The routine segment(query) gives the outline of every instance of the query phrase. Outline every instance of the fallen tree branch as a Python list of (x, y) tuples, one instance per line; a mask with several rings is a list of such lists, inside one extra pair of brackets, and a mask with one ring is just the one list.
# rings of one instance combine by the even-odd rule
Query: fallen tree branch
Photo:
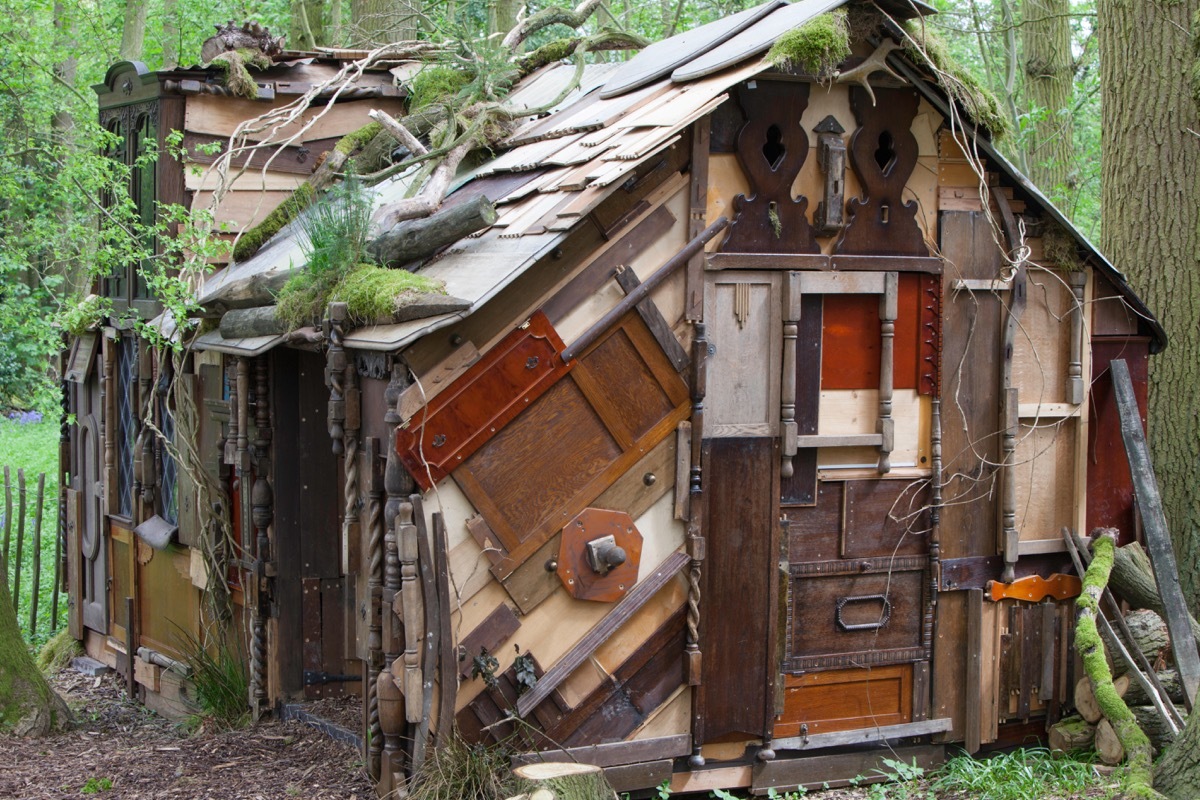
[(1083, 578), (1082, 594), (1076, 599), (1077, 616), (1076, 647), (1083, 661), (1085, 672), (1092, 685), (1096, 699), (1105, 717), (1111, 724), (1125, 752), (1127, 761), (1127, 778), (1125, 796), (1131, 798), (1162, 798), (1152, 787), (1152, 749), (1148, 738), (1115, 688), (1097, 625), (1100, 599), (1107, 585), (1113, 564), (1117, 531), (1111, 528), (1095, 530), (1092, 537), (1093, 558)]
[(523, 20), (506, 35), (501, 44), (510, 52), (514, 52), (525, 40), (538, 31), (555, 24), (562, 24), (572, 28), (579, 28), (601, 4), (601, 0), (584, 0), (572, 10), (557, 6), (546, 8)]
[(369, 117), (377, 122), (389, 133), (393, 136), (415, 156), (423, 156), (428, 154), (428, 150), (410, 130), (403, 124), (386, 112), (378, 109), (374, 109), (367, 113)]

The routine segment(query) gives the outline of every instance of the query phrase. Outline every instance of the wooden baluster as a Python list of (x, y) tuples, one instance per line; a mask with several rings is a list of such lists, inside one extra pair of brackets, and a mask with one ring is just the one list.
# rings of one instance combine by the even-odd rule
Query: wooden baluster
[(254, 553), (254, 571), (252, 588), (255, 594), (252, 610), (251, 671), (250, 701), (254, 718), (259, 719), (266, 713), (268, 695), (266, 682), (267, 636), (266, 629), (270, 598), (270, 571), (267, 565), (271, 558), (270, 539), (270, 527), (273, 520), (273, 491), (268, 477), (271, 469), (270, 450), (272, 435), (269, 400), (269, 370), (267, 356), (259, 356), (255, 362), (256, 389), (255, 394), (255, 417), (256, 435), (254, 443), (255, 477), (251, 493), (252, 518), (256, 534)]
[(326, 384), (330, 390), (330, 399), (328, 405), (328, 428), (332, 443), (332, 450), (335, 455), (342, 455), (344, 446), (345, 394), (344, 395), (347, 360), (343, 344), (343, 327), (348, 314), (346, 303), (331, 303), (328, 310), (327, 331), (329, 346), (327, 353)]
[(1071, 311), (1071, 327), (1070, 356), (1065, 396), (1068, 403), (1079, 405), (1083, 402), (1085, 396), (1082, 361), (1084, 332), (1085, 292), (1088, 270), (1080, 269), (1068, 274), (1067, 280), (1073, 295), (1073, 307)]
[(796, 394), (797, 388), (797, 344), (801, 304), (800, 278), (799, 273), (790, 273), (785, 280), (782, 331), (783, 342), (781, 388), (781, 477), (791, 478), (794, 471), (793, 459), (797, 452)]
[(884, 292), (880, 299), (881, 341), (880, 366), (879, 413), (877, 431), (882, 437), (878, 465), (878, 470), (881, 475), (891, 472), (890, 455), (894, 447), (894, 421), (892, 417), (894, 376), (894, 348), (895, 322), (898, 315), (898, 273), (890, 272), (885, 273)]
[[(119, 338), (109, 335), (111, 330), (106, 328), (103, 340), (104, 373), (100, 385), (100, 405), (102, 416), (101, 435), (104, 458), (104, 515), (115, 513), (119, 506), (116, 498), (115, 431), (115, 384), (116, 350), (119, 345)], [(92, 491), (92, 487), (83, 487), (85, 491)]]
[(1014, 388), (1003, 389), (1002, 416), (1003, 427), (1001, 443), (1002, 485), (1001, 503), (1002, 537), (1001, 546), (1005, 564), (1002, 575), (1001, 582), (1010, 583), (1015, 579), (1015, 564), (1019, 555), (1019, 532), (1016, 527), (1016, 487), (1015, 474), (1016, 442), (1019, 424), (1018, 409), (1018, 390)]
[(421, 698), (423, 694), (421, 664), (421, 655), (425, 630), (423, 597), (418, 572), (419, 532), (414, 516), (414, 506), (411, 500), (401, 503), (396, 522), (396, 528), (400, 565), (400, 590), (404, 630), (403, 677), (400, 683), (405, 699), (406, 720), (411, 723), (420, 723), (422, 715)]
[(384, 486), (383, 462), (380, 457), (381, 444), (378, 438), (370, 437), (363, 442), (368, 466), (368, 499), (367, 510), (369, 570), (367, 575), (368, 591), (368, 623), (366, 703), (368, 738), (367, 758), (369, 773), (374, 779), (379, 777), (382, 731), (379, 727), (379, 713), (377, 683), (383, 664), (382, 639), (382, 620), (380, 602), (382, 591), (384, 548), (384, 517), (383, 508)]

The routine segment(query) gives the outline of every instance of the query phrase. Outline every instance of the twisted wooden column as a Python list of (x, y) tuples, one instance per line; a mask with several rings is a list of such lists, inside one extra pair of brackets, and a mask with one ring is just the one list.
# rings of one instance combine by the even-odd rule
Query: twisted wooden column
[(260, 356), (255, 363), (255, 419), (256, 437), (254, 442), (255, 478), (251, 494), (252, 518), (256, 534), (254, 551), (253, 586), (255, 594), (252, 609), (251, 667), (250, 701), (254, 719), (260, 719), (267, 705), (266, 667), (267, 647), (266, 621), (269, 615), (270, 583), (268, 566), (271, 556), (269, 528), (273, 519), (273, 493), (268, 476), (270, 472), (270, 450), (272, 435), (269, 400), (269, 372), (267, 356)]
[[(696, 323), (692, 357), (693, 370), (691, 391), (692, 409), (692, 433), (689, 478), (689, 518), (687, 534), (687, 545), (691, 561), (689, 566), (686, 629), (687, 640), (685, 653), (688, 685), (695, 687), (702, 683), (701, 667), (702, 657), (699, 645), (699, 634), (702, 566), (706, 553), (706, 540), (703, 534), (702, 455), (704, 401), (706, 389), (708, 345), (705, 323)], [(695, 768), (705, 764), (701, 751), (703, 736), (703, 718), (700, 712), (697, 693), (693, 693), (693, 752), (688, 762)]]
[(385, 504), (383, 512), (383, 547), (371, 550), (371, 576), (382, 574), (379, 607), (383, 667), (376, 681), (378, 716), (380, 736), (376, 737), (372, 726), (372, 749), (379, 740), (379, 789), (383, 794), (394, 790), (396, 782), (403, 780), (404, 761), (403, 738), (406, 717), (405, 702), (397, 677), (405, 664), (400, 659), (403, 638), (394, 609), (394, 602), (401, 589), (401, 571), (397, 530), (401, 520), (401, 508), (413, 485), (411, 478), (404, 469), (395, 450), (395, 429), (401, 420), (398, 410), (400, 394), (407, 384), (407, 371), (401, 363), (393, 363), (391, 378), (385, 396), (388, 406), (385, 422), (388, 426), (387, 457), (384, 478)]
[(382, 730), (380, 726), (377, 683), (383, 664), (382, 639), (382, 623), (380, 599), (382, 593), (384, 526), (383, 500), (384, 494), (384, 477), (380, 456), (380, 440), (372, 437), (365, 440), (365, 449), (368, 465), (368, 495), (367, 512), (369, 569), (367, 574), (368, 590), (368, 623), (366, 703), (368, 738), (369, 744), (366, 755), (370, 776), (378, 779), (382, 744)]
[(328, 310), (327, 333), (329, 348), (327, 353), (326, 384), (330, 390), (330, 398), (328, 406), (328, 428), (332, 441), (332, 450), (335, 455), (342, 455), (344, 446), (345, 396), (345, 379), (348, 361), (344, 348), (344, 326), (347, 316), (347, 308), (345, 303), (331, 303)]

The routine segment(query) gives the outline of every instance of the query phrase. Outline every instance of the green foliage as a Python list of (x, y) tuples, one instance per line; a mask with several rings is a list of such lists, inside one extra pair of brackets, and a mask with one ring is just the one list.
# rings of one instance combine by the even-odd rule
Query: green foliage
[(940, 85), (962, 109), (973, 123), (985, 129), (996, 139), (1001, 139), (1012, 134), (1013, 128), (1012, 123), (997, 97), (967, 69), (960, 65), (952, 55), (949, 47), (929, 28), (917, 21), (909, 21), (904, 24), (907, 33), (917, 44), (906, 39), (905, 53), (919, 65), (930, 65), (937, 74)]
[(223, 727), (239, 728), (249, 721), (248, 695), (249, 673), (245, 655), (236, 632), (212, 635), (207, 645), (188, 632), (181, 631), (180, 636), (183, 661), (190, 669), (190, 677), (202, 715)]
[(110, 299), (94, 294), (90, 294), (76, 302), (66, 302), (59, 311), (58, 324), (67, 332), (75, 336), (81, 335), (85, 332), (93, 329), (105, 319), (112, 312), (112, 304)]
[(845, 9), (840, 9), (820, 15), (807, 23), (786, 33), (777, 40), (768, 53), (767, 59), (777, 67), (783, 69), (794, 68), (811, 75), (829, 75), (850, 53), (850, 36)]
[(36, 661), (39, 669), (45, 674), (49, 675), (57, 672), (66, 667), (72, 659), (84, 654), (82, 644), (71, 636), (68, 630), (64, 628), (48, 640), (39, 651)]
[[(21, 571), (20, 596), (18, 606), (21, 611), (18, 621), (28, 644), (36, 648), (48, 641), (58, 628), (51, 616), (54, 569), (55, 538), (58, 528), (58, 475), (57, 466), (59, 438), (58, 412), (56, 408), (53, 416), (46, 416), (37, 421), (38, 413), (23, 414), (14, 419), (0, 417), (0, 466), (10, 466), (13, 497), (13, 521), (8, 582), (10, 590), (13, 584), (12, 576)], [(28, 631), (28, 611), (31, 603), (33, 564), (32, 530), (36, 511), (37, 474), (45, 472), (46, 478), (42, 507), (41, 575), (39, 582), (39, 605), (38, 628), (32, 633)], [(26, 538), (20, 565), (15, 563), (16, 514), (20, 513), (17, 482), (19, 468), (25, 470), (27, 495)], [(66, 599), (64, 594), (59, 601), (59, 624), (66, 621)], [(4, 505), (0, 505), (1, 518)]]
[(445, 294), (444, 283), (415, 273), (397, 269), (389, 269), (372, 264), (361, 264), (349, 271), (329, 292), (328, 300), (346, 302), (350, 319), (357, 324), (367, 324), (388, 318), (404, 305), (407, 299), (426, 294)]
[(446, 103), (472, 82), (474, 76), (460, 69), (441, 65), (432, 65), (423, 69), (415, 75), (409, 87), (409, 106), (411, 111), (417, 111), (432, 105)]
[(372, 201), (359, 180), (351, 176), (332, 189), (300, 217), (299, 224), (304, 236), (302, 246), (306, 260), (305, 267), (294, 273), (277, 297), (277, 316), (291, 328), (313, 324), (321, 318), (333, 290), (352, 270), (366, 261), (365, 251), (369, 236)]
[(113, 788), (113, 784), (112, 780), (106, 777), (90, 777), (79, 791), (82, 794), (91, 795), (109, 791)]
[(1072, 796), (1088, 794), (1089, 798), (1102, 788), (1100, 780), (1089, 763), (1056, 753), (1040, 746), (1013, 750), (978, 759), (964, 753), (949, 760), (933, 776), (929, 786), (940, 795), (944, 793), (959, 797), (969, 797), (973, 800), (1027, 800), (1031, 798)]

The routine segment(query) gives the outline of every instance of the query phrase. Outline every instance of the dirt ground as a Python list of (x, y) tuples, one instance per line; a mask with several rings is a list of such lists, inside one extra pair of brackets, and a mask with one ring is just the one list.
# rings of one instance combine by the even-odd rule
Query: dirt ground
[(236, 731), (199, 730), (189, 733), (170, 721), (128, 701), (114, 674), (92, 679), (67, 670), (54, 677), (54, 686), (74, 712), (76, 724), (71, 731), (41, 740), (0, 739), (0, 798), (16, 800), (77, 797), (91, 794), (134, 800), (145, 798), (244, 798), (251, 800), (282, 798), (365, 800), (375, 796), (354, 748), (336, 742), (315, 728), (296, 722), (270, 722)]

